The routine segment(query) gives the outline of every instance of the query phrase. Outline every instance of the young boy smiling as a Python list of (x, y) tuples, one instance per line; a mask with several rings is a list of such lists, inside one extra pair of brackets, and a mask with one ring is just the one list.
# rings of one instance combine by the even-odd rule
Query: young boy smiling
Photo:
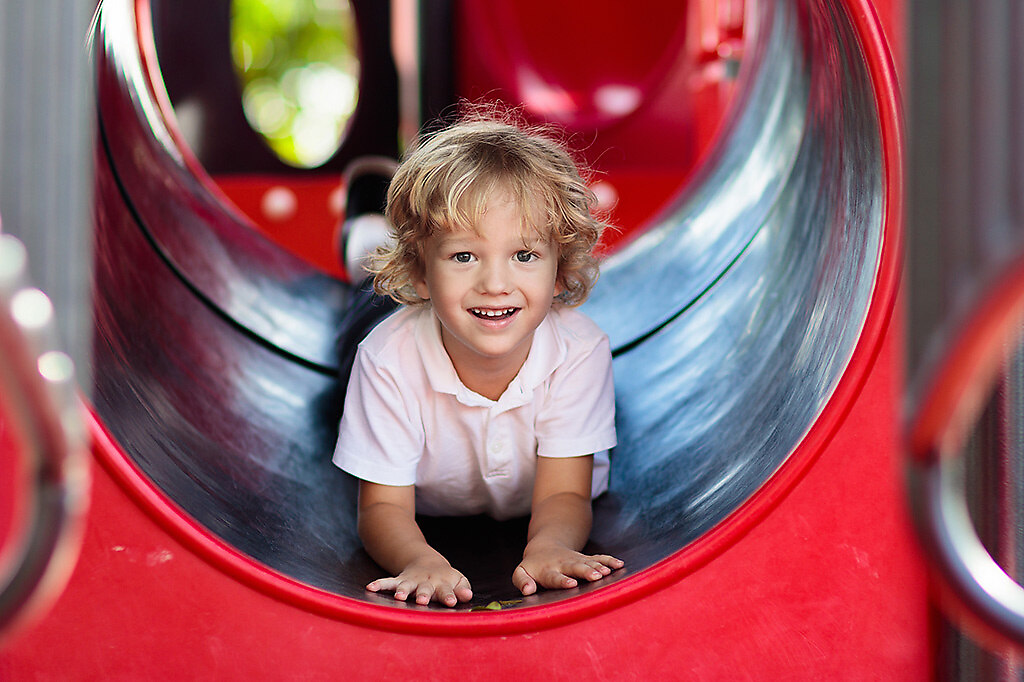
[(598, 273), (592, 251), (604, 227), (591, 213), (592, 197), (571, 157), (558, 142), (539, 132), (483, 118), (463, 121), (428, 138), (409, 153), (395, 174), (388, 195), (387, 217), (394, 230), (394, 243), (376, 254), (375, 288), (406, 306), (380, 324), (360, 345), (350, 380), (334, 463), (360, 479), (358, 529), (366, 550), (391, 576), (370, 582), (369, 591), (393, 591), (396, 599), (453, 606), (473, 598), (467, 578), (427, 543), (416, 522), (416, 513), (434, 516), (488, 514), (500, 520), (530, 514), (527, 544), (511, 581), (526, 596), (539, 589), (575, 588), (579, 580), (596, 581), (624, 564), (614, 556), (581, 554), (591, 529), (591, 499), (607, 489), (608, 450), (615, 445), (614, 402), (608, 337), (574, 307), (586, 299)]

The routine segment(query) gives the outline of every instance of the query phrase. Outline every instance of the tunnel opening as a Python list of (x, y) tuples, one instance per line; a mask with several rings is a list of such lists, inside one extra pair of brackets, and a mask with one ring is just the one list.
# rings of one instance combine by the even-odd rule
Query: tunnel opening
[[(519, 622), (549, 621), (553, 609), (579, 615), (674, 579), (726, 545), (792, 487), (842, 419), (874, 357), (893, 305), (898, 221), (899, 151), (897, 113), (887, 58), (867, 3), (781, 0), (747, 8), (748, 43), (738, 78), (736, 104), (714, 149), (677, 198), (636, 237), (605, 260), (600, 284), (583, 309), (608, 332), (614, 348), (619, 438), (608, 493), (596, 502), (592, 547), (621, 556), (628, 565), (611, 579), (566, 592), (542, 592), (518, 603)], [(106, 465), (154, 516), (214, 561), (301, 604), (345, 617), (416, 628), (415, 608), (363, 590), (379, 571), (363, 552), (355, 531), (355, 482), (330, 464), (341, 404), (335, 341), (348, 323), (352, 287), (310, 267), (260, 236), (224, 203), (220, 192), (182, 147), (156, 98), (138, 44), (133, 3), (106, 1), (97, 71), (100, 142), (97, 149), (94, 415)], [(471, 579), (479, 603), (520, 599), (509, 579), (526, 533), (524, 524), (464, 519), (439, 522), (427, 531)]]

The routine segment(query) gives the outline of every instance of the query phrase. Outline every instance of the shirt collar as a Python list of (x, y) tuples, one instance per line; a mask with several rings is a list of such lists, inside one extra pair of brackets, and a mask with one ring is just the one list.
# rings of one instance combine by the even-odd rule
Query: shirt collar
[(551, 319), (554, 311), (545, 317), (534, 333), (530, 351), (524, 365), (497, 402), (493, 401), (468, 389), (459, 378), (441, 340), (439, 321), (427, 304), (420, 313), (415, 330), (417, 344), (431, 387), (437, 392), (451, 394), (466, 406), (484, 406), (511, 409), (524, 405), (532, 400), (534, 390), (543, 383), (564, 360), (567, 353), (566, 346)]

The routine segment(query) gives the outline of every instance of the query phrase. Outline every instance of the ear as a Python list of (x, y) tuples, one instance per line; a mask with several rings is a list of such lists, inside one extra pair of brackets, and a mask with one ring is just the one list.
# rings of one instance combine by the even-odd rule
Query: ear
[(554, 298), (556, 299), (563, 295), (567, 290), (567, 289), (560, 274), (556, 278), (554, 290)]
[(422, 300), (430, 300), (430, 293), (426, 283), (425, 277), (422, 276), (413, 282), (414, 287), (417, 294)]

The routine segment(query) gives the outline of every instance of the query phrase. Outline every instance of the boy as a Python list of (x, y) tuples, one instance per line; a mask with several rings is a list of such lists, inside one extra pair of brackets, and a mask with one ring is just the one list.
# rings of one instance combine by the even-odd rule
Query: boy
[(425, 541), (414, 515), (466, 515), (486, 513), (500, 520), (530, 514), (527, 546), (511, 581), (525, 595), (600, 579), (624, 563), (613, 556), (580, 554), (591, 529), (591, 499), (607, 488), (607, 450), (616, 445), (611, 360), (607, 336), (573, 307), (586, 299), (598, 273), (592, 252), (604, 226), (591, 216), (592, 197), (571, 158), (559, 144), (545, 136), (494, 120), (468, 120), (434, 134), (407, 155), (388, 188), (387, 217), (394, 230), (394, 243), (378, 251), (374, 268), (376, 291), (407, 305), (375, 328), (360, 345), (351, 375), (334, 463), (360, 479), (357, 528), (368, 554), (393, 576), (370, 582), (369, 591), (394, 591), (395, 599), (452, 606), (473, 598), (469, 581)]

